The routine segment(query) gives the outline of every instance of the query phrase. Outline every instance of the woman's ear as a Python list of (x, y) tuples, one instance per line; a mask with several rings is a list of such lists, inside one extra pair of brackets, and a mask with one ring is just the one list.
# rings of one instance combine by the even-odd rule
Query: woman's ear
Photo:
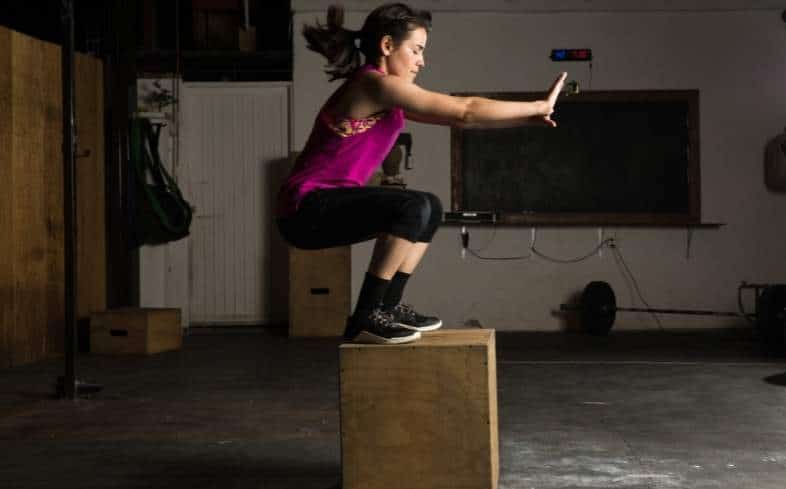
[(386, 35), (381, 38), (380, 43), (380, 50), (383, 56), (388, 56), (392, 53), (394, 46), (393, 40), (390, 35)]

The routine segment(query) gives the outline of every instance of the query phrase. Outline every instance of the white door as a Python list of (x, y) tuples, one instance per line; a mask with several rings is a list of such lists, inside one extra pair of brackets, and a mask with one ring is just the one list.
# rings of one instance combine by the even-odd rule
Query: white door
[(287, 159), (289, 151), (289, 83), (185, 83), (181, 96), (182, 110), (181, 168), (190, 200), (195, 209), (189, 243), (190, 323), (220, 325), (267, 323), (270, 318), (270, 226), (274, 202), (271, 192), (271, 172), (274, 165)]

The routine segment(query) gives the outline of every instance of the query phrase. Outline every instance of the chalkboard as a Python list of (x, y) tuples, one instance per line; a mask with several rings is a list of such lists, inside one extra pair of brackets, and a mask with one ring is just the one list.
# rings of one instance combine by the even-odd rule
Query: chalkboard
[[(623, 224), (696, 223), (700, 221), (699, 201), (698, 132), (698, 91), (617, 91), (613, 92), (588, 92), (559, 99), (554, 116), (558, 128), (530, 126), (502, 129), (452, 129), (452, 210), (457, 211), (496, 211), (500, 222), (513, 224), (550, 223), (618, 223)], [(479, 94), (461, 94), (476, 95), (507, 100), (534, 100), (543, 94), (511, 93)]]

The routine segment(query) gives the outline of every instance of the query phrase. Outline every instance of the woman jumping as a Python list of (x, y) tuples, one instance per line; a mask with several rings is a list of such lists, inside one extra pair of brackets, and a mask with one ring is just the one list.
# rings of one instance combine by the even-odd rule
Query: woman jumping
[(406, 120), (466, 128), (510, 127), (528, 124), (556, 126), (551, 115), (567, 74), (560, 74), (544, 100), (528, 102), (501, 101), (478, 97), (457, 97), (425, 90), (414, 83), (416, 76), (425, 66), (424, 53), (431, 24), (431, 13), (396, 3), (381, 6), (370, 13), (359, 32), (343, 28), (343, 8), (334, 6), (328, 8), (327, 25), (304, 26), (303, 33), (310, 49), (325, 56), (328, 61), (326, 72), (332, 79), (346, 80), (327, 100), (317, 115), (310, 137), (278, 195), (277, 224), (284, 239), (296, 248), (317, 249), (353, 244), (376, 238), (372, 257), (352, 315), (348, 318), (344, 337), (354, 341), (388, 344), (409, 342), (419, 338), (421, 332), (438, 329), (443, 323), (436, 317), (421, 314), (401, 301), (406, 283), (424, 255), (442, 219), (443, 210), (439, 199), (432, 193), (401, 189), (364, 186), (392, 148)]

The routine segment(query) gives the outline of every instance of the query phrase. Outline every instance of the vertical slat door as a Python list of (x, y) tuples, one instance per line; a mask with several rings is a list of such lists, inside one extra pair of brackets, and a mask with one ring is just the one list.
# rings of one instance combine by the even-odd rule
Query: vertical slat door
[(185, 83), (181, 97), (183, 138), (181, 144), (183, 159), (180, 165), (188, 197), (195, 209), (189, 246), (190, 276), (190, 324), (197, 325), (263, 324), (269, 321), (270, 271), (270, 230), (274, 201), (269, 191), (272, 165), (287, 158), (289, 147), (288, 83)]

